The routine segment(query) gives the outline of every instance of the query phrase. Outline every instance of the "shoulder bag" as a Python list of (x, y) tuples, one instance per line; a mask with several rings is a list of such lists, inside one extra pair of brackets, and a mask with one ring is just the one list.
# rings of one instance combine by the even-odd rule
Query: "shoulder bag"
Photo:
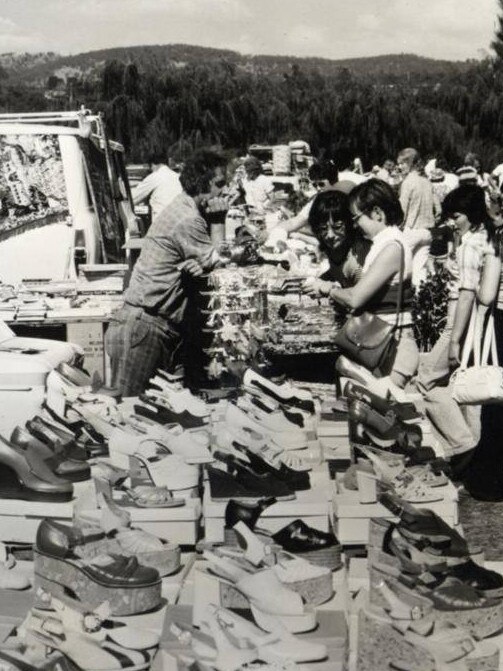
[(350, 316), (335, 337), (335, 344), (338, 350), (353, 361), (362, 365), (379, 377), (390, 373), (395, 359), (398, 342), (397, 334), (400, 314), (402, 306), (404, 267), (404, 252), (403, 245), (397, 241), (400, 246), (401, 254), (399, 282), (397, 299), (395, 324), (390, 324), (376, 315), (368, 312)]
[[(494, 328), (494, 319), (492, 311), (489, 312), (484, 329), (484, 322), (487, 312), (486, 307), (475, 304), (473, 307), (467, 334), (463, 347), (460, 367), (451, 376), (453, 398), (460, 404), (474, 405), (497, 404), (503, 403), (503, 368), (499, 367)], [(473, 350), (473, 364), (468, 366), (469, 360)], [(488, 362), (492, 359), (492, 365)]]

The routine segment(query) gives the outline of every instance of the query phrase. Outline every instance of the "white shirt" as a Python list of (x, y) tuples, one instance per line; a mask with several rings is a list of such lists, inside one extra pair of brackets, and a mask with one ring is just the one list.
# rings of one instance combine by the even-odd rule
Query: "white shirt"
[(256, 179), (252, 180), (245, 178), (242, 180), (242, 184), (245, 191), (245, 197), (246, 203), (260, 212), (264, 211), (265, 207), (269, 201), (269, 197), (274, 190), (274, 186), (268, 177), (260, 173)]
[[(372, 240), (372, 245), (367, 255), (363, 266), (362, 273), (367, 272), (382, 250), (390, 244), (396, 241), (402, 244), (404, 252), (404, 280), (409, 279), (412, 274), (412, 252), (404, 234), (397, 226), (386, 226), (383, 231), (379, 232)], [(399, 271), (391, 278), (391, 285), (398, 284), (399, 280)]]
[(153, 172), (132, 189), (132, 196), (134, 205), (149, 199), (149, 203), (152, 213), (152, 221), (154, 221), (163, 209), (178, 195), (183, 191), (180, 183), (178, 174), (165, 165), (161, 165), (158, 169)]
[[(380, 232), (373, 238), (371, 247), (368, 253), (363, 266), (362, 274), (368, 271), (375, 260), (383, 249), (395, 241), (400, 242), (403, 247), (404, 255), (403, 259), (404, 263), (404, 270), (403, 277), (404, 281), (411, 278), (412, 274), (412, 252), (404, 234), (397, 226), (386, 226), (384, 230)], [(404, 326), (412, 323), (410, 312), (401, 312), (399, 319), (399, 325)], [(379, 314), (380, 318), (389, 323), (394, 324), (396, 319), (395, 314)], [(400, 269), (391, 278), (390, 285), (397, 285), (400, 280)], [(392, 245), (397, 247), (399, 245)]]

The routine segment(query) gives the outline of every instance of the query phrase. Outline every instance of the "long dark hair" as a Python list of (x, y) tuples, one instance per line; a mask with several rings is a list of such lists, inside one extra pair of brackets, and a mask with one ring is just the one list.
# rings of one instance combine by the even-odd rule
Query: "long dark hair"
[(487, 208), (484, 189), (478, 185), (470, 184), (465, 184), (458, 187), (447, 194), (442, 204), (442, 217), (444, 220), (449, 218), (456, 213), (464, 214), (470, 222), (472, 230), (476, 229), (483, 225), (486, 230), (490, 241), (494, 240), (495, 234), (495, 226), (492, 218), (489, 213)]

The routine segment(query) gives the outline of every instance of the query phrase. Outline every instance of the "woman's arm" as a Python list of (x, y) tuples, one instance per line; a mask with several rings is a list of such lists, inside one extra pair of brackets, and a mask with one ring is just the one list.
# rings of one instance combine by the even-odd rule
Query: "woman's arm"
[(365, 273), (355, 286), (346, 289), (336, 288), (331, 289), (329, 296), (333, 301), (353, 310), (364, 306), (381, 287), (387, 283), (400, 269), (401, 249), (398, 244), (388, 244), (377, 256), (372, 265)]

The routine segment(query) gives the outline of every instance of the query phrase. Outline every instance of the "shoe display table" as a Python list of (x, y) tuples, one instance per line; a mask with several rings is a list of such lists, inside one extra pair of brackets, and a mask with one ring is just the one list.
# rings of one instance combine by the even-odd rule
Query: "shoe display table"
[[(185, 506), (169, 508), (141, 508), (129, 507), (125, 508), (131, 515), (132, 526), (138, 526), (148, 532), (177, 544), (193, 546), (197, 541), (201, 509), (201, 502), (199, 498), (187, 499)], [(63, 503), (50, 503), (16, 500), (0, 499), (0, 541), (13, 542), (34, 543), (38, 527), (43, 518), (48, 518), (69, 523), (73, 516), (73, 502)]]
[[(329, 514), (331, 507), (330, 501), (333, 491), (333, 484), (330, 480), (327, 465), (323, 463), (314, 468), (311, 472), (311, 490), (297, 492), (295, 500), (278, 502), (266, 509), (259, 519), (258, 526), (273, 532), (277, 531), (296, 519), (301, 519), (310, 526), (325, 532), (329, 530)], [(209, 485), (205, 482), (203, 501), (203, 512), (205, 527), (205, 540), (209, 542), (224, 542), (224, 532), (226, 501), (213, 501), (210, 496)]]
[[(358, 491), (349, 490), (345, 489), (340, 480), (336, 482), (337, 491), (333, 499), (333, 520), (334, 530), (340, 542), (344, 545), (363, 545), (368, 543), (369, 523), (370, 519), (376, 517), (396, 520), (392, 513), (380, 503), (360, 503)], [(458, 496), (456, 487), (450, 483), (442, 488), (443, 500), (423, 505), (435, 512), (450, 525), (454, 526), (458, 524)]]
[[(325, 610), (318, 613), (318, 625), (314, 631), (303, 634), (297, 634), (298, 638), (324, 643), (328, 649), (328, 656), (326, 660), (313, 663), (309, 663), (309, 668), (318, 671), (341, 671), (346, 668), (346, 662), (348, 654), (348, 633), (345, 616), (343, 610)], [(170, 628), (172, 624), (177, 622), (191, 624), (192, 620), (192, 607), (181, 605), (169, 608), (166, 615), (165, 626), (162, 637), (160, 650), (151, 667), (151, 671), (177, 671), (176, 653), (180, 653), (190, 655), (190, 647), (183, 646), (171, 632)], [(248, 611), (242, 611), (245, 617)]]

